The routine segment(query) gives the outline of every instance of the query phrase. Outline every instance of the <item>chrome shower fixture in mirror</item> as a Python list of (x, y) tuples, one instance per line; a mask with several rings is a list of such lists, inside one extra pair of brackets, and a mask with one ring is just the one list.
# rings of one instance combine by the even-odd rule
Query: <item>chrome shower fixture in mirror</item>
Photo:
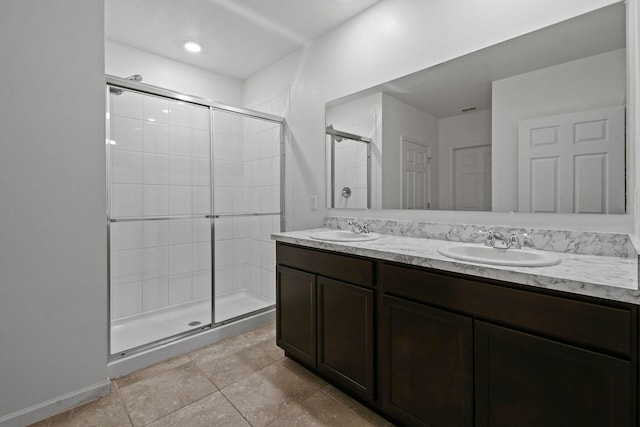
[(330, 157), (328, 161), (331, 165), (328, 186), (330, 193), (328, 199), (331, 207), (349, 208), (356, 209), (371, 207), (371, 138), (336, 129), (330, 123), (326, 128), (327, 141), (328, 147), (327, 152)]
[[(505, 212), (621, 214), (626, 212), (626, 195), (632, 184), (624, 174), (628, 168), (626, 128), (626, 4), (619, 2), (348, 96), (326, 103), (325, 121), (336, 128), (371, 137), (371, 159), (369, 189), (372, 209), (436, 209)], [(333, 208), (356, 208), (364, 205), (341, 203), (340, 190), (346, 185), (356, 192), (356, 186), (334, 180), (329, 185), (328, 204)], [(327, 149), (327, 175), (333, 177), (346, 156), (329, 154), (333, 143)]]

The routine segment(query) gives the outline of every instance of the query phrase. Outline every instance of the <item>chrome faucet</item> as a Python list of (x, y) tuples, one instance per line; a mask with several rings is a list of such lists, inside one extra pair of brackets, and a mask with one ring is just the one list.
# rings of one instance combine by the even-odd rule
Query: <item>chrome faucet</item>
[(484, 241), (484, 245), (498, 249), (521, 249), (522, 247), (519, 237), (523, 236), (526, 243), (527, 233), (521, 233), (513, 232), (506, 238), (504, 234), (493, 229), (488, 230), (483, 227), (481, 227), (475, 231), (480, 234), (486, 234), (486, 237)]
[(368, 226), (366, 223), (358, 223), (360, 222), (350, 220), (349, 222), (348, 220), (348, 224), (350, 227), (352, 232), (360, 234), (367, 234), (369, 233)]
[(509, 249), (509, 243), (502, 233), (498, 232), (494, 230), (490, 230), (487, 232), (487, 236), (484, 242), (485, 245), (498, 249)]
[(510, 235), (508, 245), (509, 248), (521, 249), (522, 248), (517, 232), (516, 234), (515, 232)]

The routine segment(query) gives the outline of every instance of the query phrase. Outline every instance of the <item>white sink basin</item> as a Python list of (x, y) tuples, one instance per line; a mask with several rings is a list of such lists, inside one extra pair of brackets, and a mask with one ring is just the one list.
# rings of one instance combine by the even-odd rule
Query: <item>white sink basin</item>
[(496, 265), (517, 266), (547, 266), (559, 264), (560, 260), (558, 256), (551, 252), (539, 251), (523, 249), (497, 249), (486, 246), (468, 244), (439, 249), (439, 253), (451, 258), (472, 262)]
[(376, 233), (356, 233), (351, 231), (343, 230), (326, 230), (324, 231), (315, 232), (310, 234), (310, 238), (317, 240), (327, 241), (344, 242), (355, 242), (368, 241), (377, 239), (381, 236)]

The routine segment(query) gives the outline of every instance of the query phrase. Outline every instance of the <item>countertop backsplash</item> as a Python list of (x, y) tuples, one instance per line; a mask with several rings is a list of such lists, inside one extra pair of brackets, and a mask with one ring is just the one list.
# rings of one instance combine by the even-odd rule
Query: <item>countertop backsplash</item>
[(608, 256), (628, 258), (638, 257), (639, 242), (634, 242), (629, 234), (598, 232), (553, 230), (549, 229), (504, 227), (499, 226), (476, 224), (449, 224), (409, 221), (403, 220), (338, 217), (325, 217), (323, 221), (326, 228), (341, 229), (349, 229), (348, 221), (354, 221), (367, 224), (369, 231), (383, 234), (399, 236), (425, 238), (449, 241), (482, 243), (484, 239), (483, 235), (477, 232), (480, 227), (496, 230), (508, 236), (513, 232), (528, 234), (524, 245), (540, 250), (590, 255)]

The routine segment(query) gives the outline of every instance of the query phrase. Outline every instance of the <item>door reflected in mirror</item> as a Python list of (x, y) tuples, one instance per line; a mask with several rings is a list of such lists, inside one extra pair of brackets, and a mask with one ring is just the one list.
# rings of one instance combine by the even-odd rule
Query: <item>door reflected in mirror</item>
[(331, 137), (327, 134), (327, 207), (364, 208), (361, 195), (350, 201), (343, 197), (343, 188), (351, 188), (351, 196), (368, 193), (370, 207), (374, 209), (420, 209), (617, 214), (626, 212), (625, 172), (626, 132), (626, 40), (624, 3), (617, 3), (328, 103), (326, 107), (326, 123), (339, 130), (371, 139), (369, 180), (357, 172), (357, 164), (364, 161), (353, 142), (346, 141), (331, 149)]

